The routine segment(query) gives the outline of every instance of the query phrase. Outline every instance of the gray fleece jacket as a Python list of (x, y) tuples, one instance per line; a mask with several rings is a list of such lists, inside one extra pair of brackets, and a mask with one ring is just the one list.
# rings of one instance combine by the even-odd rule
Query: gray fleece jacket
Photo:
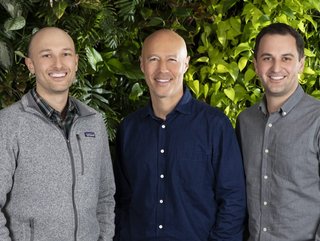
[(70, 137), (68, 141), (61, 130), (47, 119), (39, 110), (30, 93), (28, 93), (18, 102), (0, 111), (0, 241), (93, 241), (112, 240), (114, 229), (114, 196), (115, 187), (107, 135), (103, 119), (99, 113), (78, 101), (74, 99), (79, 111), (70, 130)]

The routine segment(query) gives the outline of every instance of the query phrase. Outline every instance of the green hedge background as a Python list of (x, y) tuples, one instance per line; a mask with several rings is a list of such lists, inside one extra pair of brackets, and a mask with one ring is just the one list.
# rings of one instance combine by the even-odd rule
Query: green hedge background
[(307, 57), (304, 71), (300, 78), (300, 82), (307, 93), (320, 98), (319, 68), (320, 52), (320, 0), (315, 0), (165, 0), (0, 0), (0, 109), (5, 107), (20, 99), (34, 84), (34, 80), (24, 65), (24, 57), (31, 34), (39, 28), (46, 26), (56, 26), (67, 30), (75, 41), (80, 60), (77, 80), (71, 90), (71, 94), (103, 113), (109, 132), (111, 142), (114, 138), (117, 126), (123, 117), (148, 102), (148, 91), (139, 68), (139, 57), (142, 41), (149, 34), (155, 30), (162, 28), (174, 29), (185, 38), (191, 58), (190, 68), (185, 76), (185, 82), (191, 89), (195, 97), (223, 110), (234, 124), (237, 116), (240, 112), (260, 99), (263, 91), (257, 78), (252, 64), (254, 39), (261, 28), (273, 22), (284, 22), (299, 30), (304, 37), (306, 45), (305, 52)]

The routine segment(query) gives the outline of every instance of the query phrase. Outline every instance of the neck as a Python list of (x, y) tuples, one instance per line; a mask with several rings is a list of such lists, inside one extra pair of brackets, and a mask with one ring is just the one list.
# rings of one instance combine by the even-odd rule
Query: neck
[(52, 108), (61, 113), (65, 107), (67, 103), (68, 99), (68, 93), (61, 95), (50, 95), (46, 94), (44, 95), (40, 93), (38, 93)]
[(266, 95), (267, 105), (268, 113), (270, 114), (279, 111), (279, 110), (284, 103), (285, 103), (288, 98), (289, 97), (278, 97), (270, 96)]
[(152, 105), (155, 116), (164, 120), (165, 120), (168, 114), (174, 109), (177, 104), (179, 100), (175, 101), (171, 99), (165, 98), (151, 98), (152, 100)]

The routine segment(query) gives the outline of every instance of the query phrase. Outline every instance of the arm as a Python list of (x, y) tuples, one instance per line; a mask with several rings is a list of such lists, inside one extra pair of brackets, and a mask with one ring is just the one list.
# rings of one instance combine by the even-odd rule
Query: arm
[(116, 193), (115, 197), (116, 203), (116, 209), (115, 226), (116, 224), (115, 231), (115, 236), (114, 241), (118, 241), (121, 240), (120, 237), (120, 231), (125, 219), (125, 215), (130, 201), (130, 191), (129, 184), (126, 178), (121, 164), (122, 158), (122, 154), (121, 148), (122, 144), (121, 129), (121, 125), (120, 128), (117, 133), (116, 150), (116, 158), (114, 163), (114, 167), (116, 186)]
[(10, 241), (9, 232), (8, 228), (6, 227), (7, 221), (4, 212), (3, 208), (7, 201), (7, 194), (11, 191), (13, 176), (15, 168), (15, 156), (16, 150), (12, 144), (13, 140), (14, 133), (12, 133), (8, 137), (8, 132), (6, 126), (7, 122), (0, 117), (0, 151), (1, 155), (0, 166), (0, 184), (1, 182), (0, 189), (0, 241)]
[(108, 138), (104, 123), (102, 120), (102, 132), (104, 137), (103, 140), (102, 158), (101, 177), (99, 193), (99, 197), (97, 209), (97, 216), (99, 221), (100, 227), (100, 232), (99, 241), (111, 241), (114, 234), (114, 208), (115, 204), (114, 199), (115, 187), (113, 171), (108, 141)]
[(215, 184), (214, 188), (217, 207), (216, 222), (212, 229), (209, 239), (211, 241), (220, 241), (224, 240), (233, 241), (239, 241), (243, 240), (243, 232), (246, 213), (246, 206), (245, 183), (243, 165), (239, 146), (233, 129), (229, 121), (229, 120), (225, 121), (216, 126), (214, 146), (214, 157), (213, 157), (215, 177)]

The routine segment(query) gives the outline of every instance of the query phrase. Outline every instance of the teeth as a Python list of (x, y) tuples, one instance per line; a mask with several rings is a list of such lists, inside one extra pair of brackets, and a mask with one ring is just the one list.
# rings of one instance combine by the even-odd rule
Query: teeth
[(276, 80), (280, 80), (284, 78), (284, 76), (270, 76), (271, 79)]
[(169, 79), (157, 79), (158, 82), (164, 83), (169, 82)]
[(67, 76), (66, 75), (66, 73), (50, 73), (49, 75), (52, 77), (58, 78), (63, 77)]

